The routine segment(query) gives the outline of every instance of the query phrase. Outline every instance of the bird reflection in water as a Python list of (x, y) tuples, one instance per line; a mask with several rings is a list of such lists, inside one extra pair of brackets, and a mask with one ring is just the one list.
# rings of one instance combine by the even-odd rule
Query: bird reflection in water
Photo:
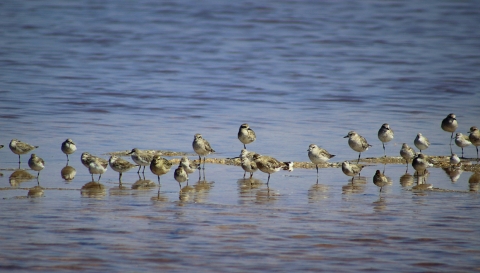
[(380, 188), (379, 192), (382, 192), (384, 186), (391, 185), (393, 184), (390, 178), (385, 175), (384, 176), (385, 168), (383, 173), (380, 172), (380, 170), (377, 170), (373, 178), (373, 182), (376, 186)]
[(385, 197), (381, 195), (379, 195), (379, 199), (376, 201), (372, 202), (373, 208), (376, 212), (380, 212), (385, 210), (387, 206), (385, 199)]
[(329, 187), (325, 185), (321, 184), (318, 184), (318, 179), (317, 177), (317, 182), (314, 184), (309, 188), (307, 196), (308, 196), (308, 202), (311, 203), (318, 202), (329, 198), (328, 193)]
[(27, 194), (27, 197), (32, 198), (43, 197), (44, 195), (44, 188), (38, 185), (39, 186), (35, 186), (31, 188), (30, 188)]
[(256, 191), (256, 196), (255, 194), (257, 204), (263, 204), (271, 202), (276, 201), (280, 195), (278, 191), (269, 187), (267, 183), (267, 188), (263, 188)]
[(144, 174), (143, 177), (139, 174), (138, 173), (139, 179), (132, 184), (131, 189), (134, 190), (150, 190), (157, 187), (157, 183), (154, 182), (154, 181), (147, 179), (146, 180)]
[(479, 191), (480, 183), (480, 173), (473, 173), (470, 177), (468, 182), (469, 184), (469, 190), (473, 192), (477, 192)]
[(187, 185), (183, 187), (182, 187), (179, 192), (179, 199), (180, 203), (178, 204), (182, 204), (187, 202), (190, 201), (191, 197), (195, 192), (195, 187)]
[(208, 195), (210, 191), (214, 184), (214, 182), (208, 182), (208, 181), (204, 179), (205, 180), (198, 180), (196, 184), (193, 186), (195, 190), (194, 197), (194, 202), (199, 203), (201, 203), (205, 202), (208, 197)]
[(414, 179), (413, 175), (409, 174), (410, 173), (405, 173), (405, 174), (401, 176), (399, 181), (401, 186), (404, 187), (408, 187), (414, 184)]
[(69, 182), (73, 180), (75, 178), (76, 174), (76, 170), (74, 167), (67, 165), (61, 170), (61, 176), (65, 181)]
[(247, 179), (243, 178), (237, 180), (239, 199), (239, 203), (254, 202), (256, 198), (256, 191), (264, 184), (261, 180), (254, 178)]
[(348, 184), (342, 187), (342, 193), (345, 194), (359, 194), (364, 193), (367, 182), (367, 178), (363, 176), (355, 176), (350, 180), (349, 178), (348, 183)]
[(417, 178), (417, 185), (416, 185), (412, 187), (412, 191), (419, 193), (424, 192), (422, 191), (428, 190), (433, 188), (433, 185), (431, 184), (426, 183), (427, 181), (427, 179), (430, 173), (429, 172), (426, 168), (422, 174), (418, 174), (418, 172), (415, 172), (414, 176)]
[(447, 168), (442, 168), (445, 172), (447, 176), (448, 176), (452, 183), (455, 183), (460, 177), (460, 176), (463, 172), (464, 171), (460, 168), (452, 167), (445, 167)]
[(9, 182), (12, 187), (18, 187), (20, 183), (26, 182), (27, 181), (32, 180), (37, 177), (33, 175), (28, 172), (28, 171), (20, 169), (17, 169), (11, 174), (9, 178)]
[(106, 196), (106, 189), (104, 185), (98, 182), (92, 181), (91, 181), (82, 186), (81, 191), (81, 195), (82, 197), (99, 198)]
[(156, 195), (152, 197), (151, 198), (152, 201), (159, 202), (169, 202), (169, 201), (168, 197), (161, 193), (160, 188), (159, 188), (157, 192), (157, 195)]

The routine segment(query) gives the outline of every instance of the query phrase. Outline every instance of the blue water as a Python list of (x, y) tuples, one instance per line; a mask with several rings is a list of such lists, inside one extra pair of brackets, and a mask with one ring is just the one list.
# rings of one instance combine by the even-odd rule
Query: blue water
[[(397, 156), (403, 142), (413, 146), (413, 140), (419, 131), (433, 143), (424, 153), (431, 155), (450, 155), (449, 134), (440, 129), (441, 120), (451, 113), (456, 113), (460, 132), (466, 134), (471, 126), (479, 126), (480, 80), (480, 3), (476, 1), (253, 1), (184, 1), (101, 1), (1, 1), (0, 12), (0, 144), (7, 145), (13, 137), (41, 147), (34, 151), (47, 163), (39, 182), (46, 190), (43, 198), (25, 199), (28, 189), (38, 184), (35, 179), (13, 186), (10, 179), (19, 159), (6, 147), (0, 150), (0, 182), (2, 201), (1, 253), (11, 253), (0, 259), (1, 268), (29, 271), (105, 270), (112, 271), (158, 270), (185, 271), (314, 271), (478, 271), (478, 209), (480, 205), (477, 193), (412, 193), (398, 183), (406, 168), (401, 165), (386, 165), (386, 173), (394, 181), (380, 196), (370, 177), (384, 165), (365, 168), (366, 185), (352, 195), (341, 191), (349, 179), (338, 169), (322, 169), (318, 190), (315, 171), (298, 169), (291, 173), (273, 174), (268, 193), (264, 173), (254, 174), (263, 183), (248, 191), (238, 182), (244, 172), (238, 167), (207, 164), (207, 187), (202, 183), (182, 203), (172, 172), (163, 177), (158, 199), (158, 188), (140, 191), (129, 188), (139, 178), (133, 171), (125, 174), (126, 191), (118, 190), (118, 174), (110, 170), (101, 178), (107, 190), (95, 198), (80, 195), (80, 189), (91, 177), (78, 159), (84, 150), (97, 155), (135, 148), (190, 152), (194, 133), (200, 133), (210, 142), (218, 158), (238, 156), (242, 146), (236, 136), (240, 124), (247, 122), (255, 131), (258, 139), (247, 148), (282, 160), (307, 161), (307, 146), (314, 142), (336, 155), (334, 162), (354, 159), (359, 155), (349, 148), (343, 136), (354, 129), (373, 145), (362, 157), (380, 157), (384, 152), (376, 134), (382, 123), (389, 123), (396, 136), (386, 147), (388, 156)], [(465, 171), (454, 184), (441, 168), (433, 168), (427, 182), (436, 187), (459, 191), (471, 191), (468, 181), (473, 174)], [(72, 138), (79, 148), (70, 162), (78, 174), (72, 182), (66, 183), (59, 174), (66, 162), (59, 145), (67, 138)], [(465, 148), (465, 157), (476, 158), (473, 146)], [(23, 155), (21, 168), (27, 168), (28, 155)], [(149, 171), (146, 179), (157, 180)], [(454, 145), (453, 151), (458, 154), (462, 151)]]

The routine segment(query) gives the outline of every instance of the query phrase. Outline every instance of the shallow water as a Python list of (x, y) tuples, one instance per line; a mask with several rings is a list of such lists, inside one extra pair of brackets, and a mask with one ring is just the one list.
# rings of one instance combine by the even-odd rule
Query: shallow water
[[(247, 270), (306, 271), (473, 271), (479, 269), (478, 183), (468, 183), (473, 174), (464, 171), (455, 182), (440, 168), (432, 168), (426, 182), (451, 192), (415, 192), (409, 190), (417, 181), (405, 175), (405, 165), (368, 165), (361, 174), (365, 182), (352, 185), (340, 169), (321, 169), (317, 186), (315, 170), (300, 169), (273, 174), (267, 189), (267, 175), (256, 172), (254, 184), (242, 182), (243, 172), (240, 167), (206, 164), (206, 182), (197, 182), (198, 173), (191, 177), (190, 186), (180, 192), (172, 172), (162, 177), (162, 187), (131, 189), (139, 178), (133, 170), (124, 174), (122, 189), (118, 184), (118, 174), (109, 169), (100, 180), (105, 190), (80, 191), (92, 179), (78, 158), (83, 151), (106, 157), (105, 153), (135, 148), (190, 152), (194, 133), (201, 133), (212, 145), (218, 158), (237, 157), (242, 146), (236, 137), (239, 125), (247, 121), (255, 131), (258, 139), (247, 148), (282, 160), (307, 161), (307, 146), (314, 142), (336, 155), (334, 162), (356, 159), (359, 154), (350, 149), (344, 136), (352, 129), (364, 136), (373, 146), (361, 157), (380, 157), (384, 152), (376, 134), (382, 123), (388, 122), (395, 132), (395, 139), (386, 145), (388, 155), (397, 156), (403, 141), (412, 146), (416, 134), (421, 131), (433, 144), (424, 153), (431, 155), (449, 155), (449, 134), (440, 130), (440, 121), (452, 112), (458, 116), (459, 132), (466, 134), (471, 126), (478, 126), (480, 91), (480, 5), (476, 2), (431, 1), (421, 2), (258, 2), (237, 1), (233, 3), (179, 1), (169, 2), (137, 1), (135, 5), (116, 1), (67, 3), (23, 1), (9, 1), (0, 3), (0, 127), (0, 144), (7, 145), (13, 137), (41, 147), (34, 151), (47, 162), (39, 181), (44, 190), (42, 198), (25, 198), (37, 180), (22, 181), (12, 176), (19, 160), (7, 147), (0, 150), (0, 194), (2, 198), (1, 269), (29, 271), (105, 270), (116, 271), (154, 270), (243, 272)], [(72, 138), (79, 148), (69, 163), (77, 172), (72, 182), (66, 182), (61, 175), (66, 159), (59, 146), (67, 138)], [(371, 181), (376, 169), (384, 169), (393, 183), (380, 191)], [(472, 146), (465, 148), (465, 157), (474, 158), (476, 151)], [(145, 179), (157, 182), (156, 177), (147, 170)], [(27, 168), (28, 155), (23, 155), (21, 168)], [(458, 154), (462, 151), (454, 145), (452, 150)]]

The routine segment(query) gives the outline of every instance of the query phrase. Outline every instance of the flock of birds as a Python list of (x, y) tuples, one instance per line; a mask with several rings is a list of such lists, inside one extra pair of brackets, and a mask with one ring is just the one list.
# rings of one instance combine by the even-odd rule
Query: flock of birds
[[(143, 165), (143, 174), (147, 165), (153, 174), (157, 175), (159, 184), (161, 176), (169, 172), (173, 163), (159, 154), (155, 154), (135, 148), (128, 153), (136, 164), (130, 162), (115, 155), (110, 156), (109, 160), (92, 155), (87, 152), (82, 153), (81, 162), (89, 171), (91, 175), (98, 174), (98, 182), (109, 166), (119, 174), (119, 180), (121, 181), (122, 174), (134, 168), (139, 167), (137, 173), (140, 173)], [(244, 146), (240, 154), (241, 166), (245, 172), (244, 177), (248, 171), (251, 179), (254, 172), (258, 170), (268, 174), (267, 186), (270, 179), (270, 175), (283, 169), (293, 172), (293, 162), (282, 162), (270, 156), (262, 155), (246, 150), (246, 145), (256, 141), (255, 132), (245, 123), (240, 126), (238, 133), (238, 139)], [(203, 171), (205, 167), (205, 160), (207, 155), (215, 152), (208, 141), (199, 134), (195, 134), (192, 144), (193, 149), (199, 158), (199, 164), (194, 164), (185, 156), (181, 158), (179, 165), (174, 172), (174, 178), (179, 184), (188, 180), (189, 174), (193, 173), (196, 168), (200, 170), (203, 156)], [(453, 137), (458, 125), (455, 114), (452, 113), (442, 120), (441, 127), (444, 131), (451, 133), (450, 145), (452, 145), (452, 139), (455, 139), (455, 144), (462, 149), (462, 159), (463, 157), (463, 148), (473, 144), (477, 151), (477, 162), (479, 159), (478, 146), (480, 146), (480, 132), (476, 126), (471, 127), (468, 136), (458, 133)], [(428, 148), (430, 144), (429, 140), (419, 132), (414, 141), (414, 145), (420, 150), (419, 154), (404, 142), (399, 154), (405, 159), (408, 168), (409, 160), (418, 174), (425, 173), (426, 168), (432, 166), (422, 152)], [(345, 175), (353, 177), (360, 174), (363, 166), (358, 165), (362, 152), (366, 151), (371, 146), (366, 139), (354, 131), (350, 131), (344, 138), (348, 138), (348, 145), (355, 151), (359, 153), (357, 164), (352, 164), (348, 161), (342, 162), (342, 170)], [(311, 144), (307, 150), (309, 159), (315, 164), (318, 178), (318, 165), (326, 162), (335, 156), (315, 144)], [(12, 152), (18, 155), (20, 164), (20, 156), (30, 152), (38, 147), (12, 138), (9, 146)], [(382, 144), (386, 158), (385, 144), (394, 138), (394, 132), (386, 122), (378, 131), (378, 137)], [(45, 165), (44, 160), (35, 154), (31, 154), (28, 164), (31, 169), (37, 172), (37, 180)], [(78, 150), (72, 139), (66, 139), (61, 146), (62, 152), (66, 154), (68, 163), (69, 155)], [(387, 177), (377, 169), (372, 182), (381, 188), (389, 183)], [(450, 163), (456, 165), (460, 164), (460, 158), (452, 152)], [(0, 149), (5, 146), (0, 145)]]

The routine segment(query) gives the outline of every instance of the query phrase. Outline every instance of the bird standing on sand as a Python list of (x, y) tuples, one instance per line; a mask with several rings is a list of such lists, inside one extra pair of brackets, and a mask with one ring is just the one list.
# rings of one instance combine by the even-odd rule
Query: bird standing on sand
[(430, 145), (430, 141), (424, 136), (420, 133), (419, 132), (414, 140), (414, 144), (420, 151), (421, 154), (422, 150), (426, 150)]
[(308, 150), (308, 156), (311, 161), (316, 165), (317, 175), (318, 177), (318, 164), (324, 163), (335, 156), (335, 155), (330, 154), (329, 152), (324, 149), (319, 147), (315, 144), (310, 144)]
[(407, 168), (407, 172), (408, 170), (408, 166), (409, 160), (413, 159), (416, 155), (416, 153), (414, 149), (409, 146), (405, 143), (403, 143), (400, 152), (401, 157), (405, 159), (406, 160)]
[(450, 113), (446, 118), (442, 120), (441, 127), (444, 131), (449, 132), (451, 132), (450, 145), (452, 144), (452, 140), (454, 132), (455, 132), (458, 127), (458, 124), (456, 119), (456, 115), (452, 113)]
[(344, 138), (349, 138), (348, 143), (349, 145), (354, 151), (359, 152), (359, 156), (357, 162), (358, 163), (362, 152), (366, 151), (370, 147), (372, 147), (372, 145), (368, 144), (367, 140), (365, 138), (354, 131), (350, 131)]
[(194, 150), (199, 156), (199, 167), (198, 167), (200, 170), (201, 160), (201, 156), (205, 157), (204, 158), (203, 169), (205, 169), (205, 160), (207, 155), (216, 151), (211, 148), (211, 147), (209, 143), (206, 139), (203, 138), (201, 134), (195, 134), (194, 139), (192, 146)]
[(461, 133), (456, 133), (455, 140), (455, 144), (462, 149), (462, 158), (464, 157), (464, 153), (463, 148), (468, 146), (472, 144), (469, 139), (469, 136), (465, 135), (464, 135)]
[(386, 158), (385, 143), (386, 143), (390, 141), (394, 138), (394, 133), (392, 129), (390, 128), (389, 124), (385, 123), (381, 126), (381, 127), (378, 132), (378, 137), (379, 139), (382, 143), (384, 151), (384, 155)]
[(477, 160), (478, 162), (479, 158), (478, 146), (480, 146), (480, 132), (478, 128), (474, 126), (473, 125), (470, 129), (469, 133), (469, 139), (472, 144), (476, 147), (477, 155)]

